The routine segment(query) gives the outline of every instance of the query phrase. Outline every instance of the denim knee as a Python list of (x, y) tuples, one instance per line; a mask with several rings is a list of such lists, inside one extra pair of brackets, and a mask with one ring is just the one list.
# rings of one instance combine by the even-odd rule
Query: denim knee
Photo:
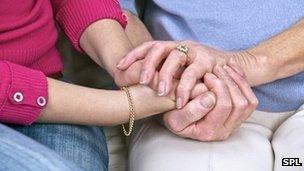
[(0, 159), (1, 157), (0, 164), (0, 170), (6, 170), (17, 171), (21, 170), (28, 171), (41, 171), (39, 170), (51, 171), (56, 170), (61, 171), (81, 171), (82, 169), (71, 162), (62, 157), (55, 152), (37, 142), (30, 138), (12, 129), (1, 124), (0, 125)]
[(105, 135), (101, 127), (87, 126), (68, 125), (58, 124), (35, 124), (26, 127), (18, 126), (10, 126), (20, 132), (44, 145), (53, 150), (63, 157), (73, 162), (77, 165), (85, 170), (89, 171), (98, 170), (108, 170), (108, 153)]

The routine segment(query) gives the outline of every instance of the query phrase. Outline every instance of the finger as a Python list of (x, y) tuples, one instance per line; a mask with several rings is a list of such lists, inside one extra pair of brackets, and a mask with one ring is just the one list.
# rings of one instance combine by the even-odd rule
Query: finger
[(173, 78), (180, 68), (185, 65), (187, 60), (187, 56), (183, 53), (182, 53), (177, 50), (173, 50), (169, 55), (162, 66), (160, 71), (159, 74), (159, 83), (158, 94), (162, 96), (165, 95), (167, 95), (172, 89)]
[(230, 58), (228, 62), (228, 65), (232, 67), (234, 71), (240, 75), (240, 76), (245, 77), (246, 77), (245, 73), (244, 72), (238, 65), (235, 59), (234, 58)]
[(209, 134), (216, 134), (217, 129), (223, 126), (230, 114), (232, 109), (232, 103), (229, 91), (227, 87), (222, 80), (221, 80), (214, 75), (210, 73), (206, 73), (204, 77), (204, 82), (207, 87), (210, 91), (214, 92), (216, 96), (217, 102), (214, 108), (208, 113), (204, 119), (198, 122), (198, 124), (206, 125), (204, 126), (208, 128), (206, 130), (210, 130), (208, 137), (212, 136)]
[(245, 78), (241, 76), (235, 71), (230, 67), (226, 65), (225, 64), (224, 68), (228, 74), (234, 81), (237, 84), (241, 91), (244, 96), (245, 96), (249, 103), (248, 106), (246, 113), (246, 115), (241, 119), (245, 120), (249, 117), (252, 112), (254, 111), (258, 104), (258, 100), (252, 90), (248, 82)]
[(187, 104), (183, 109), (179, 110), (174, 110), (169, 112), (164, 115), (164, 122), (167, 126), (168, 128), (174, 132), (178, 132), (182, 130), (189, 125), (201, 119), (202, 118), (212, 109), (216, 102), (216, 99), (214, 93), (210, 92), (206, 92), (203, 94), (198, 96)]
[(186, 68), (185, 66), (181, 67), (180, 67), (176, 73), (175, 72), (174, 78), (180, 80), (182, 74)]
[(137, 61), (139, 62), (136, 62), (126, 70), (124, 71), (118, 71), (115, 76), (115, 83), (119, 86), (129, 86), (133, 85), (138, 84), (140, 75), (141, 65), (142, 67), (141, 61)]
[(180, 81), (176, 90), (177, 100), (176, 104), (179, 109), (183, 107), (188, 101), (190, 96), (190, 93), (196, 83), (197, 80), (202, 78), (206, 71), (203, 66), (205, 66), (198, 63), (193, 63), (187, 67), (181, 77)]
[(245, 112), (248, 106), (248, 102), (246, 98), (242, 93), (238, 86), (234, 81), (222, 67), (217, 65), (214, 69), (214, 74), (222, 80), (223, 80), (226, 85), (228, 88), (232, 101), (232, 111), (229, 116), (224, 125), (227, 129), (232, 131), (233, 130), (238, 126), (238, 123), (242, 122), (241, 119)]
[(149, 84), (152, 79), (157, 68), (159, 66), (163, 59), (167, 57), (171, 51), (175, 48), (176, 44), (177, 43), (170, 41), (166, 41), (168, 42), (161, 42), (154, 44), (152, 48), (150, 49), (145, 58), (144, 61), (142, 68), (140, 80), (141, 85), (142, 84)]
[(131, 66), (132, 64), (138, 60), (145, 58), (146, 54), (148, 53), (149, 49), (151, 49), (156, 42), (157, 41), (150, 41), (152, 42), (147, 42), (142, 44), (135, 48), (131, 51), (122, 59), (120, 61), (117, 65), (117, 68), (120, 70), (125, 70)]
[(208, 90), (204, 83), (198, 83), (198, 85), (197, 83), (191, 92), (190, 96), (190, 100), (191, 100), (200, 95), (208, 91)]

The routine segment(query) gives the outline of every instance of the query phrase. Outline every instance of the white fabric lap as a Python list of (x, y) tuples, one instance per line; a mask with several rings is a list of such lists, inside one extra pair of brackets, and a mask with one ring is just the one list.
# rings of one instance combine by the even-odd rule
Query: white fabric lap
[(275, 156), (275, 171), (302, 171), (304, 170), (304, 166), (300, 167), (301, 166), (282, 166), (282, 159), (285, 158), (299, 158), (299, 160), (303, 165), (304, 163), (304, 113), (304, 109), (300, 110), (295, 114), (291, 117), (286, 120), (276, 131), (273, 136), (273, 138), (272, 143)]
[(273, 131), (284, 121), (293, 114), (293, 112), (279, 113), (269, 113), (257, 111), (226, 141), (205, 143), (181, 138), (171, 133), (154, 119), (142, 120), (136, 127), (134, 136), (132, 138), (130, 146), (129, 161), (129, 170), (134, 171), (177, 171), (182, 170), (201, 171), (210, 170), (217, 171), (236, 170), (269, 171), (273, 170), (274, 164), (274, 157), (271, 142)]

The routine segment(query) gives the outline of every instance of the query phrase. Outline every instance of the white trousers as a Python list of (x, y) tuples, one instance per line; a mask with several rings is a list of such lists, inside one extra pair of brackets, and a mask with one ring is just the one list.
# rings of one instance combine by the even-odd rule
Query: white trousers
[(218, 142), (200, 142), (188, 139), (181, 138), (173, 134), (153, 119), (144, 120), (138, 123), (133, 136), (130, 142), (129, 167), (130, 171), (273, 171), (291, 171), (304, 170), (304, 166), (282, 166), (282, 158), (300, 158), (300, 162), (304, 162), (304, 109), (296, 111), (298, 112), (272, 113), (268, 113), (259, 111), (255, 111), (252, 115), (231, 137), (224, 141)]

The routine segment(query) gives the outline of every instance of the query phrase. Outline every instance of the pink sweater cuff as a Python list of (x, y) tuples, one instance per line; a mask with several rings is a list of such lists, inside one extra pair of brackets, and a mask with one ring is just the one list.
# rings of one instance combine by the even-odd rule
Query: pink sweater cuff
[(29, 125), (33, 123), (38, 117), (43, 107), (45, 107), (47, 102), (47, 83), (46, 76), (42, 72), (34, 70), (18, 65), (8, 62), (4, 61), (0, 61), (0, 122), (7, 123), (19, 124), (24, 125)]
[(125, 28), (127, 21), (127, 17), (122, 11), (118, 0), (67, 0), (67, 3), (62, 4), (59, 10), (56, 15), (56, 19), (59, 23), (61, 27), (66, 34), (69, 38), (73, 45), (78, 51), (83, 51), (79, 45), (79, 41), (81, 36), (83, 32), (89, 25), (98, 20), (103, 19), (113, 19), (117, 21)]

